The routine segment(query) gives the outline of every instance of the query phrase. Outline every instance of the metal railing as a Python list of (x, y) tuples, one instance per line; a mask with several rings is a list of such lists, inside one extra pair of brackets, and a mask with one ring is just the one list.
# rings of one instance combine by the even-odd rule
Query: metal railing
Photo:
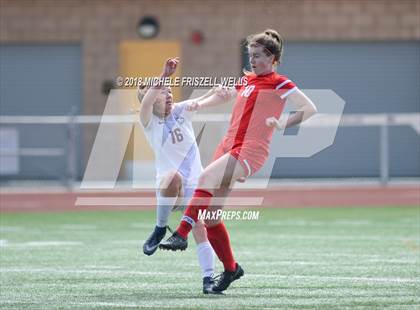
[[(139, 121), (135, 115), (129, 115), (123, 116), (117, 115), (113, 116), (87, 115), (69, 115), (67, 116), (0, 116), (0, 126), (21, 125), (65, 125), (67, 129), (67, 139), (66, 147), (62, 148), (20, 148), (13, 152), (9, 150), (0, 148), (0, 156), (66, 156), (67, 176), (67, 184), (70, 186), (75, 180), (77, 173), (77, 126), (85, 124), (114, 123), (133, 123)], [(410, 126), (420, 135), (420, 113), (397, 113), (395, 114), (352, 114), (336, 115), (326, 114), (316, 120), (300, 125), (311, 127), (328, 127), (337, 124), (338, 119), (340, 122), (340, 127), (380, 127), (379, 169), (380, 173), (379, 177), (382, 184), (386, 185), (389, 180), (389, 127), (396, 126)], [(201, 122), (227, 122), (230, 118), (230, 114), (199, 114), (194, 117), (194, 121)]]

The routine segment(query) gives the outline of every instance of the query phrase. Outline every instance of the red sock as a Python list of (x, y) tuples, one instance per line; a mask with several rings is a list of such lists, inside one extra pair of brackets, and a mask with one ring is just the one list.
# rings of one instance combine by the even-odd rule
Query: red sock
[(199, 210), (206, 210), (210, 204), (211, 198), (214, 196), (210, 192), (199, 189), (195, 189), (194, 195), (185, 211), (182, 219), (180, 224), (177, 229), (179, 235), (186, 239), (194, 224), (198, 219), (198, 214)]
[(228, 232), (223, 222), (215, 226), (207, 227), (207, 233), (209, 241), (211, 244), (218, 257), (223, 264), (226, 271), (230, 271), (232, 272), (236, 270), (236, 262), (234, 259), (232, 250), (230, 245), (230, 241)]

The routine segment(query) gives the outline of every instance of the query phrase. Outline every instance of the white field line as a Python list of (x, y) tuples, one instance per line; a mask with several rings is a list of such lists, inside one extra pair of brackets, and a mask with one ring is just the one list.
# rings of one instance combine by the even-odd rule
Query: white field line
[(0, 226), (0, 233), (3, 232), (12, 232), (23, 231), (24, 229), (23, 227), (19, 226)]
[(307, 220), (301, 219), (296, 219), (294, 220), (273, 220), (268, 222), (267, 224), (270, 225), (284, 225), (307, 226), (313, 226), (336, 225), (343, 225), (360, 226), (371, 225), (376, 223), (368, 220), (352, 220), (340, 219), (332, 221)]
[(339, 236), (335, 235), (335, 236), (320, 234), (315, 235), (313, 234), (303, 234), (305, 235), (299, 234), (275, 234), (259, 233), (254, 236), (260, 238), (268, 237), (274, 240), (277, 239), (282, 239), (297, 240), (295, 239), (304, 240), (338, 240), (361, 241), (383, 241), (387, 240), (394, 241), (406, 241), (410, 240), (413, 241), (420, 242), (419, 236), (402, 236), (398, 237), (398, 236), (394, 237), (386, 236), (372, 236), (368, 237), (362, 236)]
[(112, 266), (102, 265), (104, 266), (98, 265), (87, 265), (83, 268), (95, 270), (97, 269), (104, 270), (120, 270), (124, 268), (120, 266)]
[(69, 230), (96, 230), (97, 228), (98, 227), (94, 225), (78, 224), (62, 224), (64, 225), (59, 225), (59, 228)]
[(390, 269), (396, 268), (395, 264), (404, 265), (404, 269), (405, 267), (414, 265), (419, 262), (411, 261), (407, 261), (395, 263), (395, 262), (383, 264), (378, 264), (377, 262), (373, 262), (369, 264), (365, 261), (358, 261), (356, 265), (349, 262), (345, 263), (341, 263), (336, 265), (332, 265), (332, 262), (317, 262), (295, 261), (274, 261), (268, 262), (257, 260), (259, 261), (247, 261), (247, 265), (254, 266), (315, 266), (327, 266), (332, 268), (330, 269), (342, 269), (359, 270), (363, 269), (370, 270), (374, 269), (373, 263), (377, 268), (384, 268), (385, 265)]
[[(66, 301), (66, 305), (76, 306), (74, 307), (93, 308), (118, 308), (165, 309), (182, 308), (195, 309), (198, 307), (209, 308), (209, 306), (214, 304), (213, 299), (216, 299), (220, 309), (243, 309), (250, 306), (256, 306), (260, 309), (279, 309), (279, 302), (283, 303), (284, 308), (300, 306), (336, 307), (338, 306), (347, 309), (357, 309), (361, 308), (366, 309), (364, 305), (356, 307), (352, 304), (355, 302), (374, 302), (381, 303), (381, 308), (385, 309), (388, 303), (392, 310), (397, 306), (402, 306), (404, 310), (408, 308), (417, 309), (418, 303), (414, 303), (406, 304), (408, 297), (395, 299), (395, 297), (374, 297), (370, 296), (356, 297), (349, 296), (341, 297), (339, 302), (335, 299), (338, 297), (313, 297), (309, 300), (305, 297), (300, 298), (292, 297), (264, 297), (264, 302), (262, 303), (260, 297), (253, 300), (241, 300), (242, 296), (235, 296), (236, 298), (228, 300), (222, 296), (209, 296), (209, 299), (204, 297), (200, 299), (194, 298), (173, 299), (170, 304), (165, 300), (145, 299), (144, 301), (135, 303), (129, 302), (125, 303), (121, 302), (100, 302), (102, 301), (72, 302)], [(0, 303), (7, 304), (11, 304), (15, 303), (20, 304), (32, 304), (45, 305), (47, 302), (10, 300), (5, 300)], [(62, 300), (56, 300), (61, 306)], [(376, 307), (374, 305), (367, 308)]]
[(16, 288), (20, 289), (29, 288), (39, 288), (46, 289), (44, 288), (65, 289), (65, 290), (72, 289), (77, 289), (82, 290), (86, 289), (97, 290), (122, 289), (126, 290), (130, 289), (134, 290), (151, 291), (159, 290), (163, 289), (167, 290), (180, 289), (188, 289), (200, 284), (201, 276), (197, 274), (194, 281), (190, 281), (187, 283), (180, 281), (177, 283), (166, 283), (165, 281), (153, 282), (153, 286), (150, 282), (145, 283), (141, 281), (126, 283), (125, 281), (111, 282), (100, 281), (93, 283), (91, 282), (87, 283), (83, 282), (79, 283), (54, 283), (54, 284), (42, 282), (36, 282), (14, 283), (10, 285), (2, 284), (2, 288), (4, 288), (11, 293)]
[(368, 221), (350, 221), (346, 220), (326, 221), (302, 220), (271, 220), (266, 223), (266, 225), (273, 226), (314, 226), (318, 227), (323, 226), (360, 226), (380, 228), (382, 227), (385, 228), (389, 227), (390, 228), (420, 228), (420, 225), (414, 221), (408, 222), (402, 222), (401, 221), (399, 225), (395, 225), (395, 222), (391, 223), (384, 223)]
[(145, 277), (150, 276), (154, 277), (171, 278), (181, 278), (187, 280), (197, 278), (197, 274), (193, 272), (188, 273), (182, 272), (174, 272), (170, 273), (166, 272), (158, 272), (154, 271), (152, 272), (138, 271), (120, 270), (98, 269), (95, 270), (91, 269), (75, 269), (41, 268), (0, 268), (0, 274), (11, 273), (25, 273), (34, 274), (39, 273), (43, 274), (48, 273), (52, 274), (67, 275), (71, 274), (74, 275), (91, 275), (104, 276), (102, 275), (112, 276), (118, 278), (130, 276), (136, 276)]
[(420, 264), (420, 257), (417, 261), (415, 260), (410, 260), (392, 259), (371, 259), (363, 261), (359, 261), (362, 263), (367, 263), (365, 262), (373, 263), (377, 263), (396, 264)]
[[(144, 304), (140, 303), (130, 303), (112, 302), (71, 302), (70, 305), (78, 306), (82, 306), (101, 307), (109, 307), (128, 308), (137, 308), (140, 306), (144, 308), (145, 306)], [(171, 308), (171, 306), (162, 306), (162, 308)]]
[(141, 228), (154, 229), (155, 222), (151, 222), (149, 223), (130, 223), (128, 226), (132, 228)]
[[(260, 309), (279, 309), (279, 302), (285, 303), (283, 306), (284, 308), (300, 306), (314, 306), (335, 307), (339, 306), (344, 307), (347, 309), (354, 309), (352, 302), (358, 301), (362, 302), (366, 302), (366, 298), (375, 299), (371, 301), (381, 303), (381, 306), (386, 306), (387, 302), (391, 302), (390, 298), (383, 297), (379, 298), (365, 297), (350, 297), (340, 298), (340, 303), (334, 298), (332, 301), (331, 298), (325, 297), (316, 298), (316, 300), (306, 300), (303, 298), (295, 300), (290, 297), (278, 298), (280, 297), (269, 298), (265, 297), (263, 305), (258, 297), (255, 301), (250, 301), (245, 305), (243, 300), (239, 303), (239, 297), (227, 302), (223, 296), (208, 296), (212, 299), (217, 299), (219, 304), (218, 308), (225, 309), (241, 309), (248, 308), (245, 306), (256, 306)], [(172, 300), (169, 306), (166, 301), (161, 301), (147, 300), (137, 303), (90, 302), (68, 303), (75, 306), (92, 307), (96, 308), (98, 307), (137, 308), (141, 307), (143, 309), (161, 309), (182, 308), (195, 309), (198, 307), (210, 308), (209, 306), (213, 303), (206, 298), (198, 299), (191, 299), (185, 298), (181, 300)], [(400, 299), (390, 303), (393, 307), (398, 306), (398, 302), (406, 302), (406, 298)], [(402, 305), (405, 310), (408, 306), (404, 303)], [(273, 308), (268, 307), (265, 305), (272, 305)], [(419, 305), (418, 304), (411, 304), (409, 306)], [(350, 303), (347, 305), (342, 303), (344, 302)]]
[[(244, 283), (245, 287), (234, 289), (233, 297), (239, 299), (244, 298), (249, 298), (251, 293), (255, 295), (251, 298), (255, 301), (256, 299), (265, 300), (266, 298), (289, 299), (300, 300), (332, 298), (378, 298), (407, 299), (420, 301), (420, 296), (416, 295), (414, 287), (392, 285), (392, 289), (386, 285), (380, 285), (347, 287), (347, 283), (331, 288), (328, 287), (322, 288), (317, 287), (308, 289), (303, 282), (303, 287), (299, 287), (300, 284), (290, 283), (280, 283), (278, 287), (270, 287), (270, 289), (261, 288), (257, 286), (253, 287), (252, 283), (249, 281)], [(141, 302), (147, 302), (147, 295), (155, 301), (159, 301), (159, 296), (166, 297), (167, 292), (182, 290), (182, 292), (193, 292), (194, 295), (199, 292), (199, 276), (194, 280), (187, 283), (183, 281), (174, 284), (162, 281), (158, 281), (151, 283), (145, 283), (141, 281), (127, 283), (122, 281), (118, 282), (106, 283), (97, 282), (81, 283), (62, 283), (54, 284), (41, 282), (25, 283), (15, 283), (12, 285), (5, 285), (3, 296), (16, 297), (16, 291), (39, 290), (40, 294), (36, 296), (32, 296), (34, 303), (41, 299), (45, 302), (50, 290), (59, 291), (78, 290), (103, 293), (105, 291), (135, 291), (146, 298), (141, 300), (135, 300)], [(58, 302), (67, 297), (62, 293), (49, 299), (47, 303)], [(75, 296), (73, 300), (77, 301), (79, 298)], [(66, 305), (71, 301), (66, 299)], [(93, 302), (97, 298), (90, 298)], [(187, 298), (184, 294), (182, 300)]]
[[(61, 274), (67, 274), (71, 273), (80, 274), (98, 274), (96, 273), (114, 274), (119, 277), (123, 275), (138, 275), (163, 276), (167, 277), (169, 276), (184, 277), (193, 277), (196, 275), (183, 272), (147, 272), (123, 270), (97, 270), (75, 269), (71, 269), (41, 268), (0, 268), (0, 273), (18, 273), (22, 272), (35, 273), (45, 273), (45, 272)], [(312, 276), (288, 275), (276, 274), (249, 274), (248, 272), (247, 277), (256, 278), (290, 279), (303, 280), (332, 280), (355, 281), (375, 282), (396, 283), (420, 283), (420, 279), (404, 278), (400, 278), (358, 277), (328, 276), (320, 276), (316, 275)]]
[(370, 225), (374, 222), (367, 220), (352, 220), (340, 219), (332, 222), (332, 223), (340, 225), (352, 225), (359, 226)]
[[(131, 303), (103, 302), (98, 302), (100, 301), (96, 302), (66, 302), (65, 305), (81, 306), (90, 307), (106, 307), (129, 308), (137, 308), (140, 306), (143, 308), (147, 308), (147, 305)], [(17, 300), (1, 300), (0, 304), (22, 304), (20, 305), (31, 304), (44, 305), (48, 304), (49, 308), (51, 305), (51, 301), (48, 301), (42, 302), (30, 300), (25, 301)], [(57, 304), (61, 304), (63, 302), (62, 301), (58, 299), (59, 300), (54, 300)], [(166, 306), (162, 306), (163, 309)], [(171, 308), (169, 305), (167, 308)]]
[[(266, 290), (265, 287), (261, 287), (256, 284), (254, 288), (248, 279), (244, 284), (245, 286), (236, 291), (234, 295), (249, 295), (249, 291), (254, 291), (253, 293), (260, 296), (280, 295), (284, 297), (295, 297), (299, 295), (303, 297), (337, 297), (346, 296), (373, 297), (382, 294), (388, 297), (419, 297), (412, 287), (393, 287), (391, 292), (388, 287), (380, 286), (340, 286), (334, 285), (334, 287), (312, 287), (309, 289), (303, 282), (302, 286), (291, 283), (284, 282), (278, 283), (278, 288), (274, 285), (270, 285), (270, 289)], [(176, 283), (168, 283), (163, 281), (148, 283), (137, 281), (127, 283), (126, 281), (111, 282), (107, 281), (73, 283), (61, 282), (55, 284), (36, 281), (31, 282), (15, 283), (9, 285), (3, 284), (4, 289), (8, 292), (15, 292), (14, 289), (52, 289), (56, 290), (60, 289), (99, 290), (103, 292), (105, 290), (140, 290), (144, 293), (150, 291), (158, 291), (164, 294), (164, 290), (182, 289), (185, 291), (195, 289), (200, 283), (200, 277), (197, 273), (195, 280), (187, 283), (180, 281)], [(272, 281), (267, 283), (272, 284)], [(44, 293), (49, 294), (49, 292)]]
[(288, 275), (279, 275), (257, 274), (249, 274), (248, 272), (247, 276), (251, 277), (260, 278), (265, 278), (288, 279), (295, 279), (312, 280), (310, 279), (317, 280), (333, 280), (356, 281), (377, 282), (400, 283), (420, 283), (420, 279), (402, 278), (386, 278), (354, 277), (332, 276), (310, 276)]
[(0, 268), (0, 272), (11, 273), (18, 273), (22, 272), (35, 273), (43, 273), (47, 272), (60, 274), (67, 273), (71, 273), (80, 274), (84, 273), (91, 274), (96, 274), (100, 272), (102, 273), (120, 275), (120, 274), (137, 275), (154, 275), (159, 276), (178, 275), (176, 276), (183, 275), (187, 275), (181, 272), (175, 273), (160, 272), (154, 271), (147, 272), (139, 271), (119, 270), (99, 269), (95, 270), (89, 269), (74, 269), (52, 268)]
[(61, 246), (76, 246), (83, 245), (83, 242), (75, 241), (32, 241), (28, 242), (7, 242), (3, 244), (0, 243), (0, 246), (5, 247), (41, 247), (56, 246), (54, 247)]
[(126, 240), (112, 241), (108, 242), (112, 244), (125, 245), (139, 245), (143, 246), (143, 243), (147, 240), (143, 239), (138, 239), (136, 240)]
[[(364, 254), (360, 253), (360, 254), (352, 252), (334, 252), (330, 253), (322, 252), (310, 252), (312, 251), (305, 252), (301, 251), (297, 252), (289, 251), (288, 252), (286, 248), (283, 252), (282, 250), (280, 255), (283, 257), (286, 256), (290, 256), (297, 259), (300, 259), (308, 257), (312, 259), (315, 257), (322, 257), (320, 258), (327, 257), (340, 258), (344, 256), (347, 257), (353, 257), (358, 258), (358, 261), (360, 261), (360, 258), (367, 259), (382, 259), (388, 255), (381, 254)], [(254, 249), (254, 251), (244, 250), (238, 247), (236, 251), (242, 255), (250, 255), (256, 257), (267, 257), (267, 254), (259, 253)], [(269, 247), (265, 247), (266, 251), (269, 253), (275, 250), (278, 250), (278, 248)], [(408, 255), (406, 256), (411, 258), (413, 255)]]
[[(376, 261), (366, 266), (362, 265), (370, 262), (368, 261), (358, 261), (358, 266), (350, 262), (341, 263), (333, 266), (331, 262), (297, 261), (290, 261), (286, 260), (282, 261), (265, 261), (257, 260), (253, 261), (247, 260), (246, 262), (247, 266), (260, 266), (264, 267), (273, 266), (290, 266), (288, 267), (297, 266), (328, 266), (332, 269), (340, 269), (342, 268), (356, 270), (364, 269), (368, 270), (372, 270), (372, 264), (374, 264), (379, 268), (384, 268), (383, 264), (379, 265)], [(397, 261), (392, 260), (391, 262), (384, 262), (388, 268), (395, 268), (395, 266), (391, 266), (394, 264), (403, 265), (411, 265), (420, 264), (420, 261)], [(184, 263), (184, 266), (188, 266), (193, 268), (197, 267), (197, 263), (190, 262), (192, 263)]]

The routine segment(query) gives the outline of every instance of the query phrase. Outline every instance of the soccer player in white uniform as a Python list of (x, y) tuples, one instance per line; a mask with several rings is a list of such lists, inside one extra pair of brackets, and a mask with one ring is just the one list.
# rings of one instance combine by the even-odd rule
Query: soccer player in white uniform
[[(140, 111), (140, 122), (144, 129), (145, 134), (155, 154), (155, 164), (157, 175), (157, 189), (156, 193), (157, 199), (157, 222), (154, 230), (143, 246), (143, 253), (150, 256), (155, 252), (166, 233), (168, 218), (172, 210), (186, 205), (193, 194), (202, 170), (201, 160), (192, 125), (191, 118), (194, 112), (188, 111), (184, 108), (192, 101), (189, 100), (174, 104), (170, 87), (158, 86), (147, 87), (139, 86), (138, 97), (141, 104)], [(206, 230), (203, 222), (198, 220), (193, 229), (193, 235), (197, 244), (197, 254), (203, 278), (203, 294), (212, 293), (214, 267), (214, 252), (207, 238)], [(161, 78), (169, 77), (174, 73), (179, 62), (179, 58), (171, 58), (166, 61)], [(209, 93), (200, 98), (208, 96)]]

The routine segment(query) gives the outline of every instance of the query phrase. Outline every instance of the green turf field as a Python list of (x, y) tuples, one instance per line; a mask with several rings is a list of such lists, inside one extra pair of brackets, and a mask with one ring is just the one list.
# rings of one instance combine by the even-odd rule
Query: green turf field
[[(369, 309), (420, 309), (420, 243), (419, 208), (397, 208), (277, 209), (261, 209), (259, 221), (227, 221), (236, 257), (245, 270), (245, 276), (230, 287), (224, 296), (204, 296), (201, 292), (201, 280), (193, 241), (186, 252), (158, 252), (152, 257), (144, 257), (139, 247), (152, 229), (154, 212), (90, 212), (70, 213), (2, 214), (0, 223), (1, 277), (1, 307), (27, 309), (127, 308), (254, 309), (272, 308), (289, 309), (317, 308), (322, 309), (364, 308)], [(171, 223), (174, 227), (180, 214), (172, 214)]]

